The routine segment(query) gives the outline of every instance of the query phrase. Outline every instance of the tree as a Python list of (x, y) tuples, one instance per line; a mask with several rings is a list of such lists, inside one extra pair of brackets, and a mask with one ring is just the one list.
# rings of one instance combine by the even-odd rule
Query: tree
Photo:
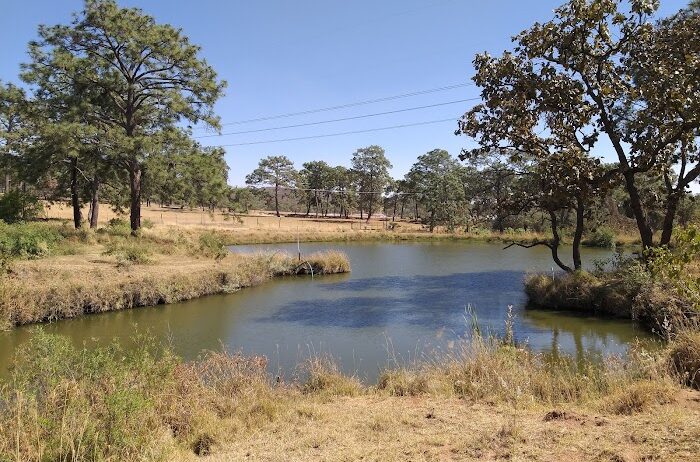
[(320, 209), (323, 216), (327, 215), (327, 210), (323, 208), (325, 201), (326, 203), (330, 200), (331, 191), (335, 186), (334, 170), (324, 161), (311, 161), (303, 164), (303, 168), (299, 172), (299, 179), (305, 190), (302, 195), (305, 199), (307, 208), (306, 215), (309, 215), (312, 204), (315, 208), (317, 217)]
[[(474, 81), (484, 88), (482, 95), (488, 103), (479, 106), (483, 114), (489, 113), (494, 127), (499, 109), (508, 109), (508, 114), (501, 118), (501, 124), (514, 126), (509, 135), (511, 139), (521, 138), (529, 143), (528, 148), (543, 139), (560, 151), (590, 153), (602, 134), (607, 137), (617, 157), (617, 173), (622, 177), (643, 245), (648, 248), (654, 245), (653, 232), (638, 187), (638, 177), (654, 169), (670, 172), (674, 168), (680, 171), (676, 184), (670, 186), (664, 199), (666, 220), (659, 244), (664, 246), (670, 240), (677, 196), (685, 194), (686, 186), (700, 175), (696, 140), (700, 122), (700, 93), (689, 90), (697, 87), (697, 69), (699, 65), (700, 30), (698, 14), (683, 12), (654, 26), (648, 21), (656, 7), (656, 2), (637, 0), (626, 2), (619, 0), (572, 0), (555, 10), (555, 18), (543, 24), (537, 24), (515, 37), (516, 48), (497, 59), (483, 53), (474, 60), (478, 75)], [(484, 144), (495, 145), (503, 130), (499, 129), (483, 134)], [(470, 120), (466, 115), (458, 132), (470, 134), (469, 123), (480, 120), (478, 116)], [(497, 102), (498, 109), (490, 107)]]
[(23, 111), (26, 107), (26, 95), (22, 89), (12, 84), (5, 85), (0, 80), (0, 167), (4, 172), (4, 182), (3, 189), (5, 193), (9, 192), (11, 179), (12, 176), (17, 174), (17, 167), (19, 132), (22, 125), (23, 115)]
[(292, 161), (285, 156), (269, 156), (260, 160), (258, 167), (250, 174), (246, 176), (246, 184), (260, 186), (274, 187), (275, 210), (278, 217), (280, 216), (279, 207), (279, 191), (280, 187), (293, 187), (297, 178), (297, 174)]
[(353, 154), (352, 161), (352, 172), (356, 179), (359, 195), (360, 210), (361, 218), (366, 203), (367, 219), (369, 221), (374, 210), (373, 205), (379, 201), (385, 187), (391, 178), (388, 171), (392, 166), (388, 159), (386, 158), (384, 149), (375, 145), (364, 148), (360, 148)]
[(463, 205), (465, 199), (459, 175), (459, 166), (456, 160), (450, 156), (446, 150), (436, 149), (420, 156), (417, 161), (411, 168), (407, 176), (415, 186), (415, 193), (419, 202), (427, 213), (426, 220), (431, 233), (438, 224), (447, 224), (452, 230), (461, 217), (460, 209)]
[(217, 81), (216, 73), (204, 60), (198, 57), (199, 47), (191, 44), (181, 31), (169, 25), (157, 24), (152, 17), (135, 8), (121, 8), (112, 0), (87, 0), (83, 11), (69, 25), (39, 26), (40, 41), (30, 43), (31, 63), (25, 66), (24, 80), (42, 88), (50, 87), (49, 82), (63, 80), (98, 89), (101, 93), (100, 103), (88, 115), (92, 123), (104, 125), (120, 148), (119, 156), (113, 160), (129, 174), (131, 227), (134, 232), (140, 227), (140, 213), (143, 166), (149, 155), (159, 152), (158, 145), (164, 143), (168, 135), (163, 133), (183, 120), (193, 123), (203, 122), (218, 129), (218, 119), (213, 112), (213, 104), (222, 94), (225, 83)]

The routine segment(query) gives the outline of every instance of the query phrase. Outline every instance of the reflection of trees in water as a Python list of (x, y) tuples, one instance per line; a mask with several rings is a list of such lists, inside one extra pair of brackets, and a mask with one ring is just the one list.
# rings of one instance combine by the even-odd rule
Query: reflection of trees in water
[(610, 353), (609, 349), (621, 345), (627, 345), (638, 338), (642, 340), (650, 339), (650, 335), (630, 321), (600, 318), (592, 318), (564, 312), (527, 309), (523, 311), (523, 321), (543, 331), (552, 331), (550, 353), (555, 357), (560, 357), (560, 349), (569, 349), (564, 346), (565, 339), (562, 334), (570, 338), (576, 360), (580, 361), (591, 355), (602, 357)]

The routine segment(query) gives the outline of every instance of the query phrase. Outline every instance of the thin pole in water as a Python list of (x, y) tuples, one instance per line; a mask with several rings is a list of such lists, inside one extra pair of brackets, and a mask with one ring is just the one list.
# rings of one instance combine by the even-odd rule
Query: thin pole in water
[(297, 238), (298, 256), (298, 261), (301, 261), (300, 241), (299, 236), (299, 228), (297, 225)]

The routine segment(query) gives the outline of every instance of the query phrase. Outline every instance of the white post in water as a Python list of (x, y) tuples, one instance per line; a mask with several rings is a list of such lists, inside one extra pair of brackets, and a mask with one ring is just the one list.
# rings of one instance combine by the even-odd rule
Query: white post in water
[(300, 263), (301, 259), (300, 243), (299, 234), (299, 227), (297, 227), (297, 238), (298, 256), (298, 260)]

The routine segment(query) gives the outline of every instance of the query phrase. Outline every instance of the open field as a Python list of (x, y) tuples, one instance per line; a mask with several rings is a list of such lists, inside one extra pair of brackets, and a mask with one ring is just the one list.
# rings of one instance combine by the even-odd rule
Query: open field
[[(271, 211), (253, 211), (249, 214), (232, 216), (220, 212), (212, 213), (206, 211), (150, 206), (142, 209), (142, 219), (149, 222), (157, 229), (189, 228), (214, 229), (228, 232), (226, 236), (229, 244), (246, 244), (288, 242), (294, 242), (298, 239), (303, 242), (382, 240), (386, 241), (460, 239), (505, 242), (517, 241), (526, 243), (549, 238), (546, 234), (531, 231), (509, 230), (502, 234), (491, 230), (476, 228), (470, 232), (466, 232), (462, 229), (450, 232), (440, 225), (431, 234), (423, 224), (402, 220), (380, 219), (374, 218), (369, 221), (354, 217), (347, 219), (335, 217), (315, 218), (312, 214), (308, 217), (283, 213), (281, 217), (277, 217)], [(44, 218), (72, 221), (72, 210), (64, 204), (45, 204)], [(100, 210), (100, 225), (106, 225), (110, 219), (127, 217), (115, 213), (110, 207), (103, 205)], [(638, 236), (621, 232), (616, 238), (617, 245), (633, 245), (639, 242)], [(87, 217), (87, 208), (83, 212)], [(562, 239), (567, 242), (567, 236)]]

